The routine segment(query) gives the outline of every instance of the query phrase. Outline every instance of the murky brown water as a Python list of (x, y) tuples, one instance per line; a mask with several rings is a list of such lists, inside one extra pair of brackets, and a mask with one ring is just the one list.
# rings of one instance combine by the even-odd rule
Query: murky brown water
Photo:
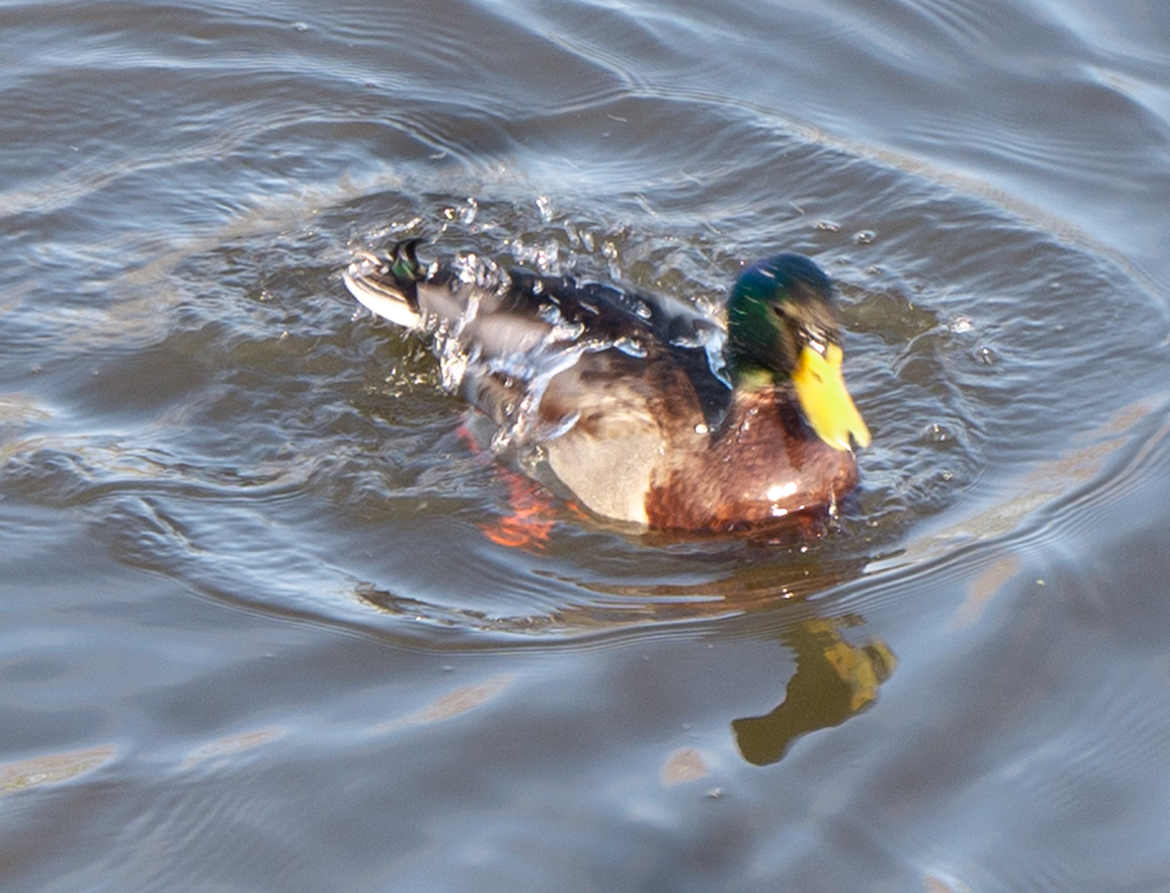
[[(0, 21), (0, 503), (0, 882), (13, 889), (948, 889), (1155, 889), (1170, 886), (1167, 526), (1170, 521), (1170, 270), (1164, 243), (1170, 187), (1170, 13), (1160, 4), (918, 2), (879, 7), (845, 1), (811, 8), (637, 4), (445, 4), (404, 8), (7, 4)], [(427, 351), (355, 309), (339, 278), (353, 247), (426, 234), (430, 250), (612, 280), (712, 306), (745, 261), (782, 249), (812, 254), (839, 283), (847, 326), (849, 384), (875, 438), (861, 457), (862, 487), (825, 538), (802, 544), (633, 535), (552, 507), (544, 545), (501, 545), (514, 482), (459, 433), (465, 410), (443, 391)]]

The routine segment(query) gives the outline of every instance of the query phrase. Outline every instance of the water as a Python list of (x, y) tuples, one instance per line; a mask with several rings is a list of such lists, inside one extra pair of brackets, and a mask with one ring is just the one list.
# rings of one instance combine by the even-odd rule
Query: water
[[(386, 9), (297, 5), (4, 4), (0, 17), (0, 612), (0, 877), (9, 889), (718, 889), (1155, 889), (1170, 886), (1165, 760), (1170, 731), (1166, 525), (1170, 520), (1169, 334), (1165, 210), (1170, 204), (1170, 9), (1160, 4), (918, 2), (888, 5), (457, 4)], [(847, 377), (875, 441), (861, 456), (862, 488), (826, 537), (803, 544), (636, 535), (545, 505), (543, 543), (506, 547), (510, 502), (527, 493), (460, 433), (465, 416), (424, 348), (356, 311), (339, 277), (353, 250), (409, 234), (428, 237), (425, 251), (613, 280), (713, 308), (743, 263), (782, 248), (812, 254), (839, 283), (847, 328)]]

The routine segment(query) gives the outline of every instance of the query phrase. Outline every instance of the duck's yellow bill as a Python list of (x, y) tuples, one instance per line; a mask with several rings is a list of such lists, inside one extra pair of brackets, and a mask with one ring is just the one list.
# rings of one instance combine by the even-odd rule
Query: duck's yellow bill
[(841, 347), (829, 343), (823, 355), (807, 346), (803, 348), (792, 376), (799, 402), (810, 425), (818, 436), (833, 448), (840, 450), (851, 450), (850, 436), (860, 448), (870, 445), (870, 433), (846, 388), (841, 368), (843, 356)]

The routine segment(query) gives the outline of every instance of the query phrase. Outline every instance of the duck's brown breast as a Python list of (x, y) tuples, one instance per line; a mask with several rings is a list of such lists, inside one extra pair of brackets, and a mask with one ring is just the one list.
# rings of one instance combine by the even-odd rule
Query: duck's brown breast
[(837, 502), (856, 484), (858, 473), (853, 452), (833, 449), (814, 435), (783, 391), (738, 396), (721, 431), (699, 450), (667, 450), (674, 458), (652, 474), (645, 501), (648, 525), (660, 529), (723, 531), (774, 524), (785, 517), (802, 512), (821, 512)]

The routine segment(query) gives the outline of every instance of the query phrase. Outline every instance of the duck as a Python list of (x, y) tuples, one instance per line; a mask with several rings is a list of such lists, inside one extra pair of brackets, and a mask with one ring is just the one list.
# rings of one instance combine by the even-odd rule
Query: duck
[(525, 447), (540, 456), (524, 470), (600, 518), (656, 531), (731, 532), (774, 525), (795, 516), (836, 514), (839, 502), (859, 482), (855, 449), (869, 446), (872, 437), (844, 382), (842, 331), (833, 284), (816, 262), (798, 253), (778, 253), (745, 266), (731, 287), (722, 320), (676, 298), (649, 295), (610, 284), (482, 264), (422, 263), (417, 254), (421, 238), (394, 243), (381, 253), (359, 249), (342, 275), (349, 293), (377, 316), (427, 339), (439, 360), (444, 385), (470, 403), (496, 434), (495, 446)]

